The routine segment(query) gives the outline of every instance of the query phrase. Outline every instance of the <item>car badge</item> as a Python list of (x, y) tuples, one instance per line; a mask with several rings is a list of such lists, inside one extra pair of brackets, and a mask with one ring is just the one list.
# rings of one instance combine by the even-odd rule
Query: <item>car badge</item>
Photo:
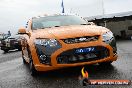
[(85, 38), (79, 38), (79, 41), (85, 41), (87, 39)]

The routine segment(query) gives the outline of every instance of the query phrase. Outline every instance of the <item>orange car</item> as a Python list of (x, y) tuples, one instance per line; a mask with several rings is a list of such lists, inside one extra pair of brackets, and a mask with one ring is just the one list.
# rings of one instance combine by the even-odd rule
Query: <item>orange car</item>
[(22, 41), (22, 52), (23, 62), (25, 63), (29, 63), (30, 68), (32, 76), (33, 75), (35, 75), (37, 71), (45, 71), (57, 69), (67, 67), (79, 66), (83, 65), (94, 64), (98, 63), (107, 65), (112, 63), (113, 61), (117, 60), (117, 51), (115, 39), (112, 32), (108, 29), (107, 28), (90, 24), (82, 18), (79, 17), (74, 15), (57, 14), (55, 15), (49, 15), (40, 17), (35, 17), (29, 20), (26, 28), (20, 28), (18, 32), (19, 34), (23, 34), (24, 37)]

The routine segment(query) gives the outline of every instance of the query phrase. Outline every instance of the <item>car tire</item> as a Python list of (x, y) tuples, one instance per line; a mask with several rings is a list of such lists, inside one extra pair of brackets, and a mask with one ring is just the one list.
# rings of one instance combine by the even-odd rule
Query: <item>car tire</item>
[(24, 57), (23, 50), (22, 52), (22, 56), (23, 64), (26, 64), (27, 63)]
[(10, 50), (6, 49), (4, 51), (5, 53), (9, 53), (7, 52)]
[(22, 49), (22, 47), (20, 45), (18, 48), (18, 51), (21, 51)]
[(37, 72), (38, 73), (34, 66), (33, 61), (31, 59), (29, 64), (30, 70), (30, 74), (33, 76), (37, 76)]
[(30, 74), (33, 76), (37, 76), (38, 71), (36, 70), (34, 65), (33, 62), (31, 53), (29, 49), (28, 48), (29, 52), (28, 54), (29, 54), (30, 61), (29, 62)]
[(26, 64), (27, 63), (23, 55), (22, 56), (23, 64)]
[(113, 61), (108, 61), (110, 62), (102, 62), (98, 64), (101, 65), (106, 66), (107, 64), (107, 66), (112, 64)]

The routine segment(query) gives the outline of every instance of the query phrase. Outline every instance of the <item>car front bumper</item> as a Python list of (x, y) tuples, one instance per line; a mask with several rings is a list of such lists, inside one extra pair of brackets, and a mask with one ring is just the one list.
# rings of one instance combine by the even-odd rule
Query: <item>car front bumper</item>
[[(34, 50), (31, 51), (33, 51), (32, 53), (33, 56), (34, 54), (33, 61), (34, 59), (34, 64), (37, 71), (44, 71), (53, 70), (66, 67), (71, 67), (85, 65), (95, 64), (98, 63), (110, 61), (116, 61), (118, 56), (117, 57), (117, 53), (112, 51), (114, 51), (114, 50), (112, 46), (101, 41), (88, 42), (82, 43), (70, 44), (66, 44), (61, 41), (59, 42), (62, 44), (61, 48), (57, 49), (55, 52), (50, 55), (50, 64), (44, 64), (40, 62), (38, 54), (36, 53), (37, 51), (38, 50), (36, 49), (35, 50), (36, 50), (35, 52)], [(57, 59), (59, 55), (63, 54), (62, 53), (67, 51), (70, 50), (77, 48), (81, 48), (79, 47), (83, 48), (88, 47), (92, 47), (90, 46), (94, 47), (99, 46), (105, 47), (107, 50), (108, 48), (109, 54), (107, 57), (105, 57), (98, 59), (89, 61), (85, 61), (76, 63), (65, 63), (61, 64), (63, 63), (58, 63)], [(34, 48), (35, 48), (37, 47), (34, 46)]]
[(99, 60), (87, 62), (78, 63), (74, 64), (59, 64), (54, 66), (50, 66), (41, 64), (36, 64), (35, 67), (37, 71), (47, 71), (59, 69), (69, 67), (74, 67), (78, 66), (89, 65), (103, 62), (112, 61), (116, 61), (118, 56), (116, 54), (115, 56), (106, 58)]

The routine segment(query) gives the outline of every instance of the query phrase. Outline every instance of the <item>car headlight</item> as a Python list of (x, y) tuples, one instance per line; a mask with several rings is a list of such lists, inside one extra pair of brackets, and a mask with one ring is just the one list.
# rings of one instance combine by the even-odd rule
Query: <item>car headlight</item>
[(53, 47), (58, 45), (58, 43), (56, 39), (36, 39), (35, 42), (35, 44), (44, 46), (48, 46)]
[(103, 43), (104, 42), (108, 44), (111, 43), (111, 42), (114, 38), (113, 33), (110, 31), (107, 32), (102, 35), (103, 39)]

